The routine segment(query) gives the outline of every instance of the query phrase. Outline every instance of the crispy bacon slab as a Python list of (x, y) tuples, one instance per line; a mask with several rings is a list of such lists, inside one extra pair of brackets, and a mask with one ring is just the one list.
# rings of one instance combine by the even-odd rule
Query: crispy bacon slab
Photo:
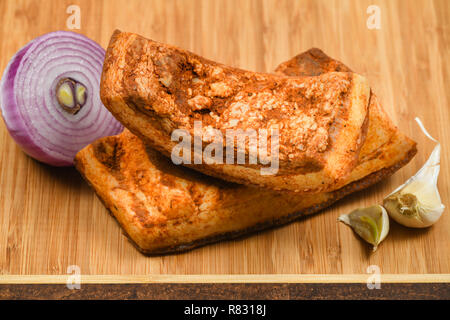
[[(370, 89), (365, 78), (353, 72), (326, 72), (316, 76), (286, 77), (282, 75), (251, 72), (223, 65), (178, 48), (146, 39), (136, 34), (116, 31), (113, 35), (106, 53), (101, 83), (101, 98), (104, 104), (120, 122), (149, 145), (169, 157), (179, 141), (171, 141), (173, 130), (182, 129), (193, 137), (195, 121), (201, 121), (202, 128), (200, 135), (204, 146), (210, 145), (218, 134), (212, 130), (218, 130), (223, 139), (229, 130), (267, 130), (271, 146), (273, 129), (277, 129), (279, 133), (279, 167), (275, 174), (261, 174), (261, 167), (267, 168), (266, 160), (275, 161), (269, 148), (269, 157), (252, 164), (227, 163), (224, 158), (220, 163), (208, 163), (204, 157), (201, 164), (183, 163), (196, 170), (221, 179), (242, 184), (265, 187), (275, 190), (286, 190), (302, 193), (312, 193), (335, 190), (342, 186), (345, 180), (358, 162), (358, 157), (366, 135)], [(258, 154), (260, 144), (250, 142), (243, 150), (246, 158), (250, 158), (250, 150), (257, 150), (252, 154)], [(202, 148), (192, 151), (191, 159), (202, 158)], [(227, 143), (222, 139), (222, 149), (225, 156)]]

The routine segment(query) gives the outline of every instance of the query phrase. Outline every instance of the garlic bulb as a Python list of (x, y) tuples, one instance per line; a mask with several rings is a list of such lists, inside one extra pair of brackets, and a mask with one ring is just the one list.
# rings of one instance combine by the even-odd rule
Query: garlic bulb
[(437, 144), (424, 166), (413, 176), (384, 199), (383, 204), (392, 219), (405, 226), (416, 228), (422, 228), (430, 226), (436, 222), (442, 214), (445, 207), (442, 203), (437, 187), (437, 182), (440, 169), (440, 152), (441, 148), (440, 143), (436, 140), (427, 132), (419, 118), (415, 118), (425, 135)]

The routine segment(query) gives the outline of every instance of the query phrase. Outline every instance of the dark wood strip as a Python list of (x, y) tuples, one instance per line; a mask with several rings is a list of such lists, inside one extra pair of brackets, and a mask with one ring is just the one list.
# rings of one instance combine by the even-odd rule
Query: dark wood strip
[(160, 300), (171, 299), (229, 299), (270, 300), (291, 299), (295, 300), (312, 299), (426, 299), (450, 300), (450, 283), (392, 283), (382, 284), (380, 289), (368, 289), (367, 285), (355, 283), (349, 284), (324, 283), (318, 284), (260, 284), (256, 283), (248, 284), (207, 284), (82, 284), (79, 290), (75, 289), (71, 290), (62, 284), (6, 284), (0, 285), (0, 299), (131, 299), (156, 299)]

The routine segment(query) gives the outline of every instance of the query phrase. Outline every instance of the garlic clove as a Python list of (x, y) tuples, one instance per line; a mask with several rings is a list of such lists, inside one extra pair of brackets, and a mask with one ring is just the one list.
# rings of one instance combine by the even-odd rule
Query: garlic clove
[(389, 231), (389, 218), (385, 208), (379, 205), (375, 205), (370, 207), (357, 209), (348, 214), (341, 215), (338, 220), (348, 225), (362, 238), (367, 242), (373, 245), (373, 251), (375, 251), (380, 243), (385, 239)]
[(440, 155), (441, 145), (427, 132), (419, 118), (415, 119), (426, 136), (437, 143), (437, 144), (430, 156), (422, 168), (412, 177), (396, 189), (384, 199), (383, 204), (391, 218), (397, 222), (407, 227), (420, 228), (428, 227), (435, 223), (439, 219), (443, 212), (445, 207), (442, 203), (437, 186), (437, 182), (440, 169)]

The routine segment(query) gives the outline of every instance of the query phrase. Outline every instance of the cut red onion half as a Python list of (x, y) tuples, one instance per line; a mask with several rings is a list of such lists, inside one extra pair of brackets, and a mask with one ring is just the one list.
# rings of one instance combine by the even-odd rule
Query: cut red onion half
[(3, 118), (11, 135), (18, 145), (30, 156), (40, 161), (57, 166), (72, 166), (75, 154), (84, 147), (99, 138), (120, 133), (123, 129), (122, 125), (116, 120), (102, 104), (99, 94), (100, 81), (105, 51), (95, 42), (80, 34), (64, 31), (56, 31), (39, 37), (33, 40), (15, 54), (4, 71), (0, 85), (0, 106)]

